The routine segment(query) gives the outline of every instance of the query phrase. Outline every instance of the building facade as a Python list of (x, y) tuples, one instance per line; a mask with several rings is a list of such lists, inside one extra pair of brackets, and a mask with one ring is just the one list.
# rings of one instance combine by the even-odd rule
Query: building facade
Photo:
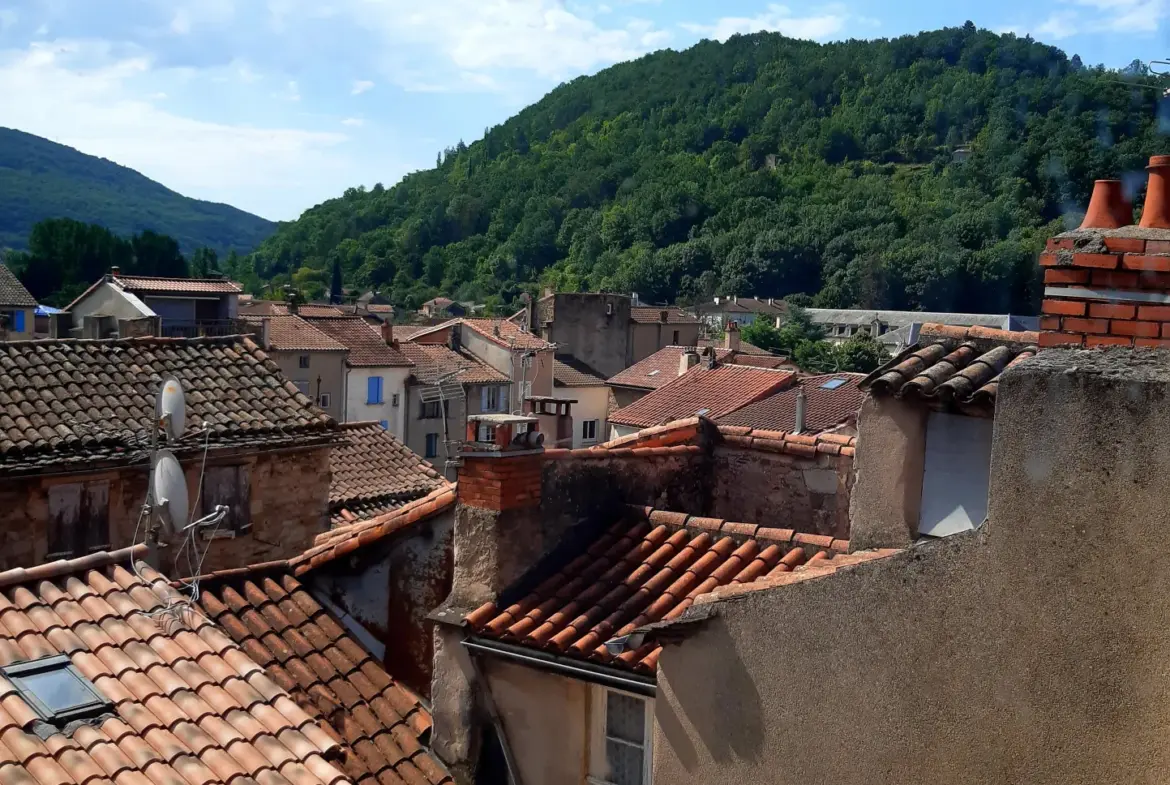
[(6, 265), (0, 263), (0, 340), (23, 340), (32, 338), (35, 330), (35, 319), (34, 312), (37, 306), (35, 299)]

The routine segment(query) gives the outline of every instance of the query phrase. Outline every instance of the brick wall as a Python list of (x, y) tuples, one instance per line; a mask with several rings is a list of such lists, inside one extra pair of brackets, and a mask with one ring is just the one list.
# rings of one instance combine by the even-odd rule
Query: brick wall
[[(314, 535), (326, 529), (330, 472), (327, 447), (300, 451), (265, 453), (209, 460), (207, 465), (246, 465), (250, 489), (251, 532), (237, 538), (213, 540), (202, 568), (204, 572), (294, 556), (311, 546)], [(57, 484), (103, 482), (108, 483), (109, 544), (115, 549), (131, 545), (148, 486), (148, 474), (143, 466), (80, 475), (32, 477), (0, 481), (0, 570), (41, 564), (48, 554), (49, 492)], [(184, 461), (190, 499), (193, 504), (198, 489), (200, 466), (198, 460)], [(164, 569), (172, 578), (192, 574), (185, 557), (179, 565), (164, 557)]]
[(459, 472), (458, 497), (459, 503), (489, 510), (502, 511), (537, 506), (541, 498), (541, 473), (542, 455), (536, 454), (510, 457), (463, 458), (464, 464)]

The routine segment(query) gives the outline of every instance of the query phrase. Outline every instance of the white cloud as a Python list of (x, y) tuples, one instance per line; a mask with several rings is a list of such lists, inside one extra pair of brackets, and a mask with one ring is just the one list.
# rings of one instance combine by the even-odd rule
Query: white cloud
[(273, 97), (290, 102), (299, 102), (301, 99), (298, 82), (294, 80), (289, 80), (286, 84), (284, 89), (278, 92), (273, 94)]
[(709, 25), (690, 23), (680, 25), (687, 30), (720, 41), (725, 41), (733, 35), (764, 31), (779, 32), (787, 36), (804, 39), (823, 40), (840, 33), (849, 17), (842, 5), (827, 5), (819, 15), (798, 17), (793, 15), (789, 7), (770, 3), (767, 10), (753, 17), (724, 17)]
[(1036, 36), (1041, 39), (1060, 40), (1075, 35), (1079, 32), (1077, 24), (1077, 17), (1075, 13), (1067, 12), (1059, 12), (1051, 15), (1034, 30)]
[(368, 91), (376, 85), (373, 81), (365, 80), (355, 80), (351, 89), (351, 95), (359, 95)]
[(1057, 41), (1081, 34), (1100, 32), (1135, 34), (1149, 34), (1157, 32), (1170, 14), (1170, 0), (1065, 0), (1065, 8), (1052, 13), (1040, 23), (1013, 25), (1002, 30), (1023, 35), (1028, 32), (1043, 41)]
[(353, 117), (349, 117), (342, 120), (340, 124), (351, 127), (362, 127), (365, 121), (360, 118)]
[(152, 93), (134, 89), (138, 81), (155, 75), (149, 57), (111, 58), (108, 45), (58, 41), (51, 44), (33, 44), (25, 50), (0, 51), (0, 126), (14, 127), (126, 165), (189, 196), (229, 203), (271, 218), (288, 219), (312, 203), (328, 197), (361, 180), (361, 168), (344, 154), (345, 134), (280, 127), (255, 127), (205, 121), (155, 107)]

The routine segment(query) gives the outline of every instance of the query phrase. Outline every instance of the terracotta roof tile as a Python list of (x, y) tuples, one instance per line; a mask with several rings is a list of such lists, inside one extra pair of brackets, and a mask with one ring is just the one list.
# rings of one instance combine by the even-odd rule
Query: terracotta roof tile
[(940, 325), (924, 325), (920, 333), (920, 341), (865, 378), (860, 385), (862, 390), (878, 396), (887, 395), (925, 400), (936, 408), (957, 410), (973, 414), (990, 415), (994, 409), (1000, 375), (1005, 368), (1036, 355), (1038, 334), (1034, 332), (1013, 332), (980, 327), (952, 327)]
[(339, 757), (343, 749), (230, 639), (156, 572), (135, 559), (145, 554), (145, 545), (0, 574), (0, 665), (64, 654), (110, 704), (106, 713), (62, 729), (42, 720), (5, 679), (0, 683), (0, 781), (33, 785), (120, 783), (168, 785), (172, 783), (226, 785), (249, 776), (260, 782), (340, 783), (347, 778), (327, 760)]
[(235, 282), (223, 279), (172, 278), (125, 275), (119, 274), (113, 278), (116, 284), (126, 291), (147, 293), (156, 292), (190, 294), (237, 294), (243, 291), (242, 286)]
[(457, 381), (466, 384), (506, 384), (510, 382), (509, 378), (489, 365), (463, 352), (456, 352), (441, 344), (425, 344), (403, 343), (398, 346), (402, 352), (414, 365), (412, 375), (416, 380), (425, 384), (432, 384), (454, 372), (458, 372)]
[(154, 399), (164, 374), (177, 376), (185, 389), (187, 404), (187, 431), (180, 443), (180, 452), (203, 446), (202, 421), (212, 426), (208, 439), (212, 445), (280, 444), (334, 438), (337, 424), (281, 376), (278, 367), (247, 337), (215, 338), (145, 338), (102, 340), (59, 339), (0, 343), (0, 471), (19, 471), (54, 465), (102, 461), (129, 462), (144, 460), (149, 446), (149, 430), (154, 419)]
[(244, 320), (259, 330), (266, 321), (268, 325), (268, 336), (271, 349), (278, 351), (347, 351), (346, 346), (315, 327), (303, 318), (291, 315), (258, 317), (245, 315)]
[(719, 418), (791, 384), (795, 376), (790, 372), (723, 364), (710, 369), (701, 363), (673, 381), (610, 415), (609, 421), (614, 424), (641, 427), (647, 427), (696, 415), (700, 413), (713, 419)]
[(501, 346), (512, 349), (550, 350), (554, 348), (552, 344), (525, 330), (519, 325), (507, 319), (477, 318), (456, 318), (414, 333), (412, 339), (429, 332), (446, 329), (455, 324), (464, 325), (491, 341)]
[[(639, 323), (699, 324), (699, 319), (679, 308), (670, 306), (656, 307), (645, 307), (637, 306), (631, 308), (631, 321)], [(666, 318), (663, 318), (664, 313)]]
[[(345, 631), (343, 624), (320, 605), (290, 572), (288, 566), (262, 566), (204, 577), (200, 583), (200, 606), (209, 617), (228, 631), (235, 644), (258, 654), (276, 687), (291, 694), (295, 704), (339, 739), (345, 753), (344, 772), (353, 782), (386, 783), (402, 782), (438, 784), (452, 782), (441, 762), (426, 748), (424, 739), (432, 723), (431, 714), (418, 696), (397, 681)], [(255, 766), (263, 762), (256, 758), (247, 762)]]
[[(660, 388), (677, 378), (680, 360), (683, 353), (689, 350), (693, 351), (695, 347), (667, 346), (608, 379), (611, 385), (651, 390)], [(731, 351), (724, 349), (716, 349), (716, 359), (724, 362)]]
[[(746, 355), (768, 357), (777, 357), (773, 353), (761, 348), (741, 339), (739, 348), (737, 352), (742, 355)], [(700, 338), (697, 345), (701, 348), (712, 347), (726, 351), (721, 342), (713, 339)]]
[[(859, 386), (865, 375), (853, 373), (841, 373), (805, 377), (801, 378), (796, 386), (757, 401), (717, 420), (722, 425), (737, 425), (791, 432), (795, 427), (795, 417), (798, 389), (804, 389), (806, 402), (804, 433), (815, 433), (841, 424), (857, 414), (864, 396)], [(833, 385), (838, 382), (843, 382), (831, 390), (823, 385)]]
[(488, 603), (468, 614), (465, 620), (477, 635), (627, 670), (654, 673), (660, 646), (654, 642), (615, 656), (606, 651), (605, 642), (653, 623), (678, 618), (700, 597), (720, 587), (770, 581), (781, 574), (815, 568), (826, 571), (875, 556), (872, 552), (847, 555), (848, 543), (815, 537), (801, 537), (790, 530), (762, 529), (749, 524), (632, 507), (628, 516), (611, 524), (579, 555), (569, 560), (555, 553), (502, 595), (498, 602)]
[(352, 367), (402, 367), (412, 365), (411, 361), (398, 349), (386, 343), (380, 331), (360, 317), (334, 317), (322, 318), (312, 317), (302, 314), (307, 322), (350, 350), (346, 364)]
[(368, 519), (382, 513), (391, 511), (438, 488), (447, 486), (448, 482), (420, 457), (376, 422), (342, 424), (340, 431), (349, 443), (332, 448), (330, 459), (332, 476), (330, 490), (330, 509), (334, 525), (342, 525)]
[(0, 264), (0, 307), (35, 308), (37, 304), (35, 299), (23, 285), (12, 271), (5, 264)]
[[(240, 316), (261, 316), (290, 315), (288, 302), (278, 301), (254, 300), (247, 302), (240, 302), (239, 311)], [(297, 310), (297, 315), (303, 318), (336, 317), (349, 315), (351, 307), (315, 304), (300, 304)]]
[(408, 342), (418, 335), (429, 331), (433, 329), (436, 325), (393, 325), (393, 337), (402, 342)]
[(585, 363), (579, 360), (570, 354), (556, 354), (554, 362), (554, 383), (558, 386), (566, 387), (595, 386), (605, 386), (607, 382), (605, 378)]

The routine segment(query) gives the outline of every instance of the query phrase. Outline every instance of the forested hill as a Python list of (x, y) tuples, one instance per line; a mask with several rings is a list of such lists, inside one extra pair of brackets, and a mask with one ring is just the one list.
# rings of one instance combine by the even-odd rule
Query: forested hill
[(398, 302), (414, 305), (435, 293), (508, 305), (522, 288), (542, 283), (563, 290), (635, 291), (651, 301), (686, 300), (718, 293), (781, 296), (804, 292), (817, 305), (1032, 313), (1038, 296), (1036, 255), (1045, 239), (1086, 203), (1093, 178), (1142, 169), (1148, 154), (1170, 152), (1158, 129), (1155, 104), (1160, 91), (1118, 84), (1116, 80), (1155, 82), (1139, 68), (1126, 73), (1084, 67), (1077, 58), (1027, 38), (981, 31), (968, 25), (889, 40), (817, 44), (764, 33), (699, 44), (683, 52), (663, 51), (563, 85), (474, 143), (448, 150), (435, 169), (412, 174), (392, 188), (356, 189), (310, 210), (265, 241), (238, 276), (292, 281), (313, 291), (326, 287), (333, 262), (340, 262), (348, 285), (379, 285)]
[(187, 198), (126, 167), (20, 131), (0, 127), (0, 248), (25, 249), (32, 227), (43, 219), (66, 218), (102, 225), (117, 234), (130, 235), (148, 230), (174, 237), (186, 253), (205, 246), (220, 252), (252, 250), (276, 228), (274, 223), (230, 206)]

